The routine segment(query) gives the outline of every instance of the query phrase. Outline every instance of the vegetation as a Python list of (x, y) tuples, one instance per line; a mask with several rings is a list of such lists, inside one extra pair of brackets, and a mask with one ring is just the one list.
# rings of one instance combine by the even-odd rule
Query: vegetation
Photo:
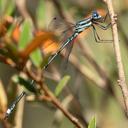
[[(75, 127), (80, 128), (125, 128), (128, 124), (128, 91), (126, 83), (128, 74), (127, 66), (128, 60), (127, 56), (128, 40), (127, 31), (128, 4), (127, 0), (119, 0), (115, 1), (109, 0), (94, 0), (96, 1), (88, 0), (79, 0), (81, 1), (66, 0), (62, 1), (58, 0), (20, 0), (14, 1), (0, 0), (0, 79), (0, 127), (7, 128), (11, 128), (15, 126), (17, 128), (36, 128), (34, 127), (43, 128), (71, 128)], [(101, 39), (112, 40), (111, 42), (107, 42), (99, 43), (95, 41), (94, 34), (91, 27), (80, 34), (78, 36), (73, 42), (73, 48), (70, 52), (71, 44), (68, 45), (54, 60), (46, 69), (44, 69), (50, 58), (50, 57), (56, 53), (61, 45), (73, 32), (72, 26), (77, 22), (90, 16), (95, 9), (103, 18), (108, 14), (110, 15), (102, 25), (106, 25), (111, 22), (111, 29), (103, 30), (96, 26), (96, 30)], [(8, 108), (24, 90), (26, 95), (22, 97), (8, 118), (4, 120), (5, 115)]]

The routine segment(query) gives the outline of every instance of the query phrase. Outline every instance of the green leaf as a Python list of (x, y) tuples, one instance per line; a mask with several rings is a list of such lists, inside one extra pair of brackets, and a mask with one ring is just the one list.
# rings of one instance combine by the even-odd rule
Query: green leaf
[(58, 96), (61, 92), (63, 89), (67, 84), (70, 78), (70, 76), (64, 76), (61, 80), (57, 86), (55, 90), (55, 95)]
[(37, 94), (38, 90), (35, 85), (36, 84), (32, 83), (32, 80), (26, 80), (26, 79), (16, 75), (13, 77), (13, 80), (14, 82), (19, 84), (23, 86), (29, 91), (33, 93)]
[(15, 8), (15, 2), (12, 0), (10, 0), (8, 3), (7, 8), (6, 6), (5, 14), (7, 15), (11, 15), (13, 12)]
[(32, 55), (30, 55), (33, 62), (35, 66), (39, 67), (40, 66), (42, 61), (42, 57), (41, 53), (39, 49), (36, 49), (35, 51), (30, 54)]
[(89, 123), (88, 128), (96, 128), (96, 120), (94, 116), (91, 121)]
[(37, 17), (38, 21), (37, 19), (39, 27), (41, 27), (42, 28), (45, 24), (46, 26), (45, 22), (46, 23), (45, 21), (47, 16), (45, 12), (46, 12), (47, 8), (46, 9), (45, 1), (41, 0), (43, 1), (40, 0), (38, 5), (39, 5), (37, 9)]
[(0, 18), (1, 18), (3, 13), (5, 2), (6, 1), (0, 0)]
[(19, 58), (18, 55), (18, 53), (16, 45), (14, 44), (9, 40), (8, 44), (7, 42), (6, 45), (6, 49), (7, 49), (5, 53), (5, 55), (12, 59), (14, 62), (17, 62)]
[(24, 21), (24, 22), (22, 26), (22, 31), (20, 36), (19, 47), (20, 51), (21, 50), (25, 48), (27, 44), (30, 40), (32, 38), (32, 34), (31, 29), (32, 26), (29, 20), (28, 20)]
[(15, 24), (11, 24), (11, 25), (8, 30), (7, 33), (9, 37), (11, 36), (13, 31), (14, 31), (15, 27)]
[(15, 8), (15, 1), (14, 0), (10, 0), (9, 2), (6, 0), (0, 0), (0, 17), (2, 17), (3, 15), (3, 17), (7, 15), (11, 15)]

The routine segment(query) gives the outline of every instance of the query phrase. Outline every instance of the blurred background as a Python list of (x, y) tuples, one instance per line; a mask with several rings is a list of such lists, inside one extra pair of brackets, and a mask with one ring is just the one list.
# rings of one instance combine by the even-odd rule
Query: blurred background
[[(70, 52), (68, 46), (60, 55), (56, 57), (54, 61), (50, 64), (46, 70), (42, 72), (42, 67), (48, 62), (48, 58), (57, 51), (59, 46), (69, 37), (66, 33), (72, 33), (72, 29), (63, 33), (63, 31), (67, 30), (70, 24), (75, 24), (76, 22), (88, 17), (92, 14), (92, 11), (97, 10), (101, 16), (105, 16), (108, 11), (105, 3), (101, 0), (45, 0), (0, 0), (0, 76), (0, 128), (43, 128), (75, 128), (71, 121), (61, 113), (59, 109), (46, 99), (42, 100), (36, 91), (32, 91), (32, 87), (28, 86), (31, 82), (31, 78), (26, 71), (27, 69), (38, 77), (41, 74), (43, 81), (53, 93), (60, 101), (63, 106), (74, 116), (79, 120), (82, 125), (86, 128), (91, 119), (95, 116), (96, 122), (96, 128), (126, 128), (128, 124), (127, 118), (124, 111), (125, 111), (123, 99), (121, 91), (117, 81), (118, 79), (118, 71), (112, 42), (108, 43), (97, 43), (95, 40), (92, 29), (90, 28), (81, 33), (73, 43), (73, 48), (67, 62), (66, 53)], [(128, 61), (128, 28), (128, 0), (117, 0), (113, 2), (114, 9), (117, 16), (117, 21), (122, 59), (126, 76), (126, 80), (128, 80), (128, 69), (127, 65)], [(16, 108), (7, 121), (3, 121), (4, 115), (8, 107), (24, 89), (28, 95), (21, 99)], [(100, 28), (96, 27), (97, 32), (101, 39), (112, 40), (112, 35), (111, 28), (107, 30), (101, 30)], [(104, 26), (111, 22), (109, 17), (108, 17)], [(52, 18), (59, 17), (59, 20), (53, 22)]]

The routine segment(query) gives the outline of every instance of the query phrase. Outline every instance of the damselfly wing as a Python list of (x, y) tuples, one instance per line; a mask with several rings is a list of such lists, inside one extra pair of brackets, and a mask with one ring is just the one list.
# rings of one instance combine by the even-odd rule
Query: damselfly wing
[(48, 62), (44, 67), (45, 70), (51, 62), (56, 58), (65, 47), (69, 46), (69, 43), (70, 45), (72, 41), (81, 33), (85, 30), (91, 27), (93, 31), (95, 41), (100, 43), (101, 42), (110, 42), (113, 40), (102, 40), (98, 34), (96, 30), (96, 29), (95, 25), (96, 26), (103, 30), (107, 30), (111, 25), (111, 23), (110, 23), (105, 26), (101, 23), (104, 23), (107, 16), (103, 17), (96, 11), (93, 11), (90, 17), (84, 19), (77, 22), (75, 23), (77, 24), (73, 25), (74, 30), (73, 33), (74, 34), (70, 34), (72, 35), (68, 37), (62, 44), (58, 50), (54, 55), (52, 55)]

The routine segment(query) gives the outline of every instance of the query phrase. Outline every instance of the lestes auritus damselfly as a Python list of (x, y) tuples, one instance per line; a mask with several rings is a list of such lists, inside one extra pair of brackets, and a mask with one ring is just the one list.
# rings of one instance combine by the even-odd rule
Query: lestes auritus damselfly
[(96, 42), (104, 42), (113, 41), (111, 40), (101, 40), (96, 30), (95, 25), (99, 27), (104, 30), (108, 29), (110, 27), (111, 23), (110, 23), (105, 26), (100, 23), (104, 23), (106, 19), (107, 15), (108, 17), (108, 12), (105, 17), (102, 17), (97, 11), (93, 11), (91, 16), (90, 17), (83, 20), (78, 21), (74, 26), (74, 30), (75, 29), (73, 34), (61, 45), (59, 49), (56, 53), (52, 55), (48, 62), (44, 67), (45, 70), (49, 65), (56, 57), (57, 56), (58, 56), (63, 49), (67, 46), (81, 33), (85, 30), (90, 27), (92, 27), (94, 36)]
[[(67, 46), (81, 33), (85, 30), (90, 27), (92, 27), (94, 36), (96, 42), (100, 42), (113, 41), (111, 40), (101, 40), (96, 30), (95, 25), (104, 30), (108, 29), (110, 27), (111, 23), (110, 23), (105, 26), (101, 24), (104, 23), (108, 15), (108, 12), (105, 17), (102, 17), (97, 11), (93, 11), (91, 16), (90, 17), (83, 20), (78, 21), (74, 26), (74, 33), (65, 41), (62, 44), (59, 49), (56, 53), (52, 55), (48, 62), (44, 67), (43, 69), (46, 69), (49, 65), (60, 53), (63, 49)], [(7, 110), (5, 117), (5, 118), (9, 118), (8, 117), (12, 112), (14, 109), (16, 105), (25, 94), (25, 92), (22, 92), (15, 100), (12, 104)], [(35, 83), (34, 82), (34, 80), (32, 80), (31, 84)]]

